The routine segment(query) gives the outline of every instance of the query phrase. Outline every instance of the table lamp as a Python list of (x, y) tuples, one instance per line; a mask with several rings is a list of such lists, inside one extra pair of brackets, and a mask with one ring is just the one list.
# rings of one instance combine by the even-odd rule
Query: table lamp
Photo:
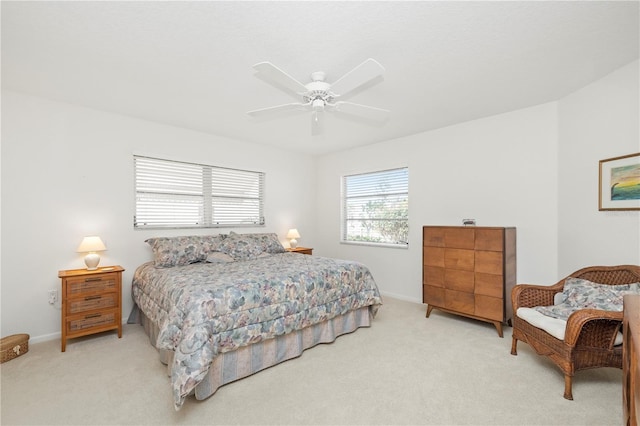
[(77, 250), (77, 252), (81, 253), (88, 252), (84, 259), (84, 261), (87, 267), (87, 270), (96, 270), (98, 265), (100, 261), (100, 256), (95, 252), (106, 250), (106, 247), (100, 237), (96, 236), (86, 236), (82, 241)]
[(297, 246), (297, 238), (300, 238), (300, 235), (297, 229), (293, 228), (295, 229), (289, 229), (288, 234), (287, 232), (287, 237), (290, 241), (290, 247), (292, 248), (296, 248)]

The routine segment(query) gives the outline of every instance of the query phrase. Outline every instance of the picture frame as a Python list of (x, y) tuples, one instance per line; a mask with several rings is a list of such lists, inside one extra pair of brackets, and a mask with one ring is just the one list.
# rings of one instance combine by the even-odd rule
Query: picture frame
[(627, 155), (605, 159), (599, 161), (599, 211), (621, 210), (640, 210), (640, 153), (636, 153)]

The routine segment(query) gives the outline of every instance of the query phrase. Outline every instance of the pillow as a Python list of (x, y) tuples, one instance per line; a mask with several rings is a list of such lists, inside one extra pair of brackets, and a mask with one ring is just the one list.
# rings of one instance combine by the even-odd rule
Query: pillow
[(563, 302), (575, 307), (622, 311), (623, 297), (626, 294), (631, 294), (640, 293), (640, 283), (613, 285), (594, 283), (584, 279), (569, 277), (565, 282), (563, 293), (564, 298)]
[(622, 311), (623, 307), (623, 296), (626, 294), (640, 294), (640, 283), (625, 284), (619, 285), (611, 285), (594, 283), (587, 280), (570, 277), (565, 281), (561, 302), (552, 306), (534, 307), (535, 310), (545, 315), (555, 318), (567, 320), (571, 313), (577, 310), (584, 309), (596, 309), (608, 311)]
[(206, 262), (211, 263), (225, 263), (234, 262), (234, 258), (222, 252), (215, 251), (208, 254), (206, 258)]
[(154, 263), (156, 267), (164, 267), (183, 266), (192, 263), (204, 261), (209, 253), (217, 250), (219, 246), (226, 236), (224, 235), (207, 235), (203, 236), (188, 236), (148, 238), (145, 242), (151, 246), (154, 258)]
[(280, 242), (276, 233), (257, 233), (253, 234), (245, 234), (245, 236), (249, 236), (252, 238), (256, 239), (258, 243), (262, 244), (263, 250), (264, 252), (272, 254), (277, 253), (283, 253), (286, 251), (284, 247), (281, 242)]
[(247, 260), (255, 258), (265, 251), (262, 243), (257, 239), (252, 237), (251, 234), (238, 234), (231, 232), (229, 236), (220, 244), (219, 251), (229, 255), (236, 260)]

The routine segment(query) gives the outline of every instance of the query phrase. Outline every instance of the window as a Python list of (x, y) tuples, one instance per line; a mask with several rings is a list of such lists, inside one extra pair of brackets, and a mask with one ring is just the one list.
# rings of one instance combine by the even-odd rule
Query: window
[(232, 227), (264, 225), (264, 173), (181, 162), (138, 156), (134, 156), (135, 202), (134, 228), (163, 228)]
[(347, 176), (343, 176), (342, 201), (342, 242), (355, 242), (404, 246), (408, 246), (408, 168), (397, 169)]

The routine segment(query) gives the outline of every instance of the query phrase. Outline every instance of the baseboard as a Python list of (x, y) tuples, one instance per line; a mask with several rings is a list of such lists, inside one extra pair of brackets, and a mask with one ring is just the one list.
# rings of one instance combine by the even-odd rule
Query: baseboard
[(403, 301), (421, 304), (423, 304), (422, 300), (408, 297), (401, 295), (389, 292), (385, 292), (381, 291), (380, 294), (384, 297), (391, 297), (391, 298)]

